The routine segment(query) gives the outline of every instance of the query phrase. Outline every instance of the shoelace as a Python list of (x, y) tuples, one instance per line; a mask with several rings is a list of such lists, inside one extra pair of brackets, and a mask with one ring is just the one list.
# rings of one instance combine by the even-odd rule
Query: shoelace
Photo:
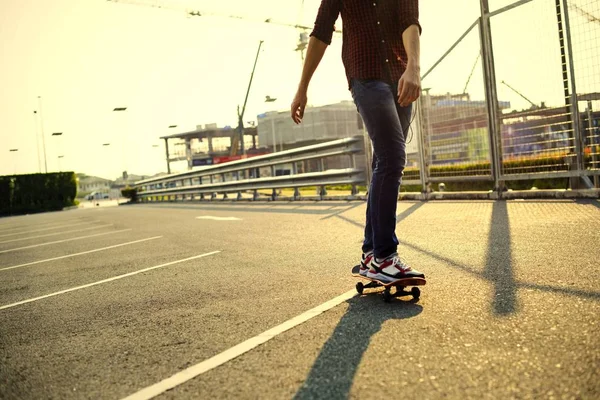
[(393, 256), (395, 257), (392, 259), (394, 265), (403, 272), (406, 272), (411, 270), (411, 267), (407, 264), (401, 259), (397, 256)]

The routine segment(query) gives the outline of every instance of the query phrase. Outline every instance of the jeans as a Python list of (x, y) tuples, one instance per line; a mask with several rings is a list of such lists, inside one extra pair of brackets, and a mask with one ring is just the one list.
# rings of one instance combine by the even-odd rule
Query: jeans
[(354, 101), (363, 120), (373, 146), (373, 173), (368, 195), (364, 240), (362, 249), (364, 253), (373, 250), (375, 257), (382, 259), (396, 253), (399, 242), (395, 232), (396, 228), (396, 215), (399, 190), (406, 161), (406, 133), (410, 125), (412, 106), (402, 107), (397, 103), (397, 84), (391, 84), (378, 80), (362, 80), (352, 79), (351, 84), (351, 90)]

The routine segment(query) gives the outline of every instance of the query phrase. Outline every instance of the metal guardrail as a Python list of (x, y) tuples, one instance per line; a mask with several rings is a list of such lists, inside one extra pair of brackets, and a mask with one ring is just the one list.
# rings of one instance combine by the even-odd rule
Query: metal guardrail
[[(352, 185), (352, 196), (358, 194), (357, 185), (364, 184), (367, 178), (364, 170), (356, 168), (355, 155), (364, 151), (362, 135), (304, 147), (206, 167), (197, 170), (138, 181), (134, 186), (139, 189), (138, 198), (144, 202), (153, 201), (190, 200), (210, 198), (214, 199), (220, 194), (226, 199), (230, 193), (237, 193), (236, 199), (241, 200), (244, 192), (253, 192), (251, 199), (256, 200), (259, 196), (258, 190), (272, 190), (271, 199), (277, 199), (277, 189), (294, 188), (294, 199), (300, 199), (299, 188), (314, 186), (319, 188), (319, 195), (322, 200), (327, 195), (325, 187), (333, 185)], [(323, 170), (323, 160), (330, 157), (346, 155), (350, 160), (350, 168), (330, 170)], [(298, 173), (297, 163), (314, 159), (321, 160), (319, 172)], [(292, 175), (275, 176), (275, 167), (282, 164), (292, 164)], [(260, 168), (271, 168), (271, 177), (260, 178)], [(232, 176), (233, 180), (226, 181), (226, 175)]]

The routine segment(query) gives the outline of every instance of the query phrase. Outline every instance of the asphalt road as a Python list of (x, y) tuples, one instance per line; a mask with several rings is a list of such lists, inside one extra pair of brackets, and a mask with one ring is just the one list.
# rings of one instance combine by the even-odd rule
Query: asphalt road
[(428, 281), (418, 302), (405, 297), (386, 304), (379, 293), (359, 296), (353, 291), (356, 280), (348, 273), (359, 257), (365, 210), (363, 202), (174, 204), (103, 207), (0, 219), (0, 399), (118, 399), (154, 391), (159, 399), (237, 398), (260, 399), (425, 398), (515, 398), (600, 399), (600, 204), (596, 201), (442, 201), (398, 203), (398, 234), (401, 240), (400, 253), (409, 263), (426, 274)]

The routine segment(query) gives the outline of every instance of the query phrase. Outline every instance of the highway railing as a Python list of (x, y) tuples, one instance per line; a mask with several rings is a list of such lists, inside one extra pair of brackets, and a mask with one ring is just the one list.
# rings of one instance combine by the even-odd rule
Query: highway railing
[[(367, 178), (364, 169), (356, 167), (356, 155), (364, 152), (364, 139), (361, 135), (305, 147), (209, 166), (196, 170), (138, 181), (135, 186), (138, 190), (138, 199), (143, 202), (217, 199), (220, 195), (225, 200), (233, 194), (236, 200), (248, 199), (253, 200), (259, 199), (263, 190), (271, 190), (269, 196), (273, 201), (278, 198), (280, 189), (294, 189), (293, 199), (297, 200), (301, 198), (299, 189), (303, 187), (316, 187), (320, 199), (327, 199), (327, 186), (350, 185), (351, 189), (350, 198), (358, 194), (358, 186), (365, 184)], [(324, 159), (346, 155), (349, 159), (350, 168), (332, 169), (325, 170)], [(318, 160), (319, 172), (301, 172), (298, 164), (310, 160)], [(290, 175), (276, 176), (277, 165), (291, 165)], [(270, 169), (270, 176), (261, 178), (261, 172)], [(243, 196), (249, 192), (251, 196)]]

